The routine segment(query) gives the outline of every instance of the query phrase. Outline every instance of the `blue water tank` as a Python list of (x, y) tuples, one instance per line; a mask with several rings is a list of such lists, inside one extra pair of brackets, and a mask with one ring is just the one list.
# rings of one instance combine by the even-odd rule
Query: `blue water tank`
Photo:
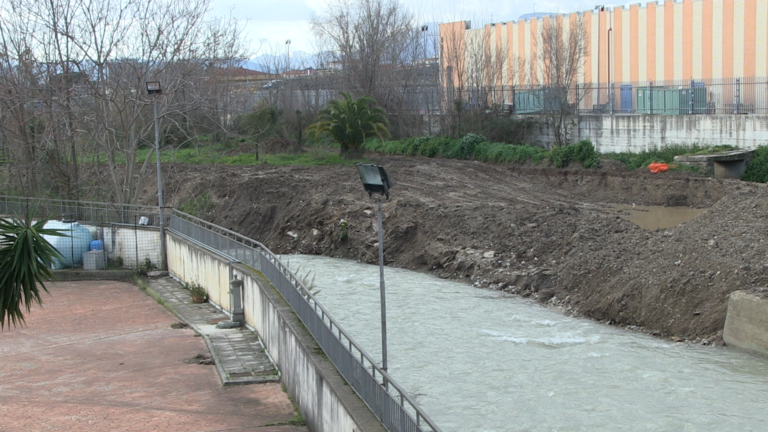
[(61, 254), (60, 258), (54, 260), (54, 268), (71, 268), (75, 266), (81, 265), (83, 253), (88, 251), (93, 238), (91, 232), (85, 227), (76, 222), (63, 222), (55, 220), (50, 220), (45, 225), (45, 229), (55, 229), (60, 230), (65, 237), (42, 235), (46, 240), (53, 245), (56, 250)]
[(92, 251), (100, 251), (104, 249), (104, 245), (102, 240), (94, 240), (90, 242), (90, 246), (89, 250)]

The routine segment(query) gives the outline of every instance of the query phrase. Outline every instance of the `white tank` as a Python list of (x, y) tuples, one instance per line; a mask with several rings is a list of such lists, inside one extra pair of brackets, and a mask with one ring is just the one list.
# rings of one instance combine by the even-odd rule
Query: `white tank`
[(45, 224), (45, 229), (57, 229), (67, 236), (63, 237), (44, 235), (42, 236), (55, 247), (63, 257), (54, 261), (54, 269), (63, 268), (71, 268), (82, 264), (83, 253), (88, 251), (93, 237), (92, 233), (85, 227), (76, 222), (63, 222), (55, 220), (51, 220)]

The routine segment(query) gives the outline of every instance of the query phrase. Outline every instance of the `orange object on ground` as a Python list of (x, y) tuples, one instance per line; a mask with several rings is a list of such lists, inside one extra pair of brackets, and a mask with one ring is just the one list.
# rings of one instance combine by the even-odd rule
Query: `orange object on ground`
[(669, 168), (669, 164), (665, 163), (660, 163), (654, 162), (648, 165), (648, 169), (653, 173), (666, 172)]

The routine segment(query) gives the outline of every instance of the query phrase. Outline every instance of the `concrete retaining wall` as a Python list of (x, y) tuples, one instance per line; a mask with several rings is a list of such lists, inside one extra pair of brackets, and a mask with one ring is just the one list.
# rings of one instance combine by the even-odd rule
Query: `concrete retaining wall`
[(197, 282), (205, 287), (211, 300), (225, 310), (229, 310), (229, 281), (232, 274), (243, 280), (244, 294), (244, 306), (246, 322), (256, 330), (280, 371), (283, 383), (311, 430), (321, 432), (359, 432), (368, 431), (385, 432), (383, 426), (363, 402), (346, 383), (286, 302), (269, 283), (260, 272), (238, 263), (233, 263), (212, 251), (170, 233), (166, 237), (168, 269), (171, 274), (186, 283)]
[(673, 144), (730, 145), (745, 149), (753, 149), (759, 146), (768, 144), (768, 116), (748, 115), (680, 115), (676, 116), (666, 115), (589, 115), (580, 117), (578, 135), (577, 139), (590, 139), (598, 151), (605, 153), (618, 152), (631, 152), (636, 153)]
[[(588, 138), (601, 153), (639, 152), (676, 144), (689, 145), (693, 144), (706, 145), (730, 145), (745, 149), (754, 149), (762, 145), (768, 145), (768, 115), (642, 115), (617, 114), (613, 115), (582, 115), (572, 120), (578, 121), (578, 127), (573, 126), (570, 140), (574, 142)], [(548, 130), (539, 128), (529, 136), (529, 141), (535, 144), (550, 148), (553, 142), (551, 134)], [(536, 119), (541, 117), (531, 116)]]
[(768, 300), (744, 291), (735, 291), (729, 295), (728, 310), (723, 335), (723, 340), (727, 345), (744, 349), (762, 354), (768, 355)]

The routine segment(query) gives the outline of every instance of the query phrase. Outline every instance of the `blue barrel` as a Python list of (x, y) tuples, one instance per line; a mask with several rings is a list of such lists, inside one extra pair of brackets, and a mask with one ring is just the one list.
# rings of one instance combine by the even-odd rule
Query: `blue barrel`
[(94, 240), (90, 242), (90, 251), (99, 251), (103, 250), (103, 241), (101, 240)]

